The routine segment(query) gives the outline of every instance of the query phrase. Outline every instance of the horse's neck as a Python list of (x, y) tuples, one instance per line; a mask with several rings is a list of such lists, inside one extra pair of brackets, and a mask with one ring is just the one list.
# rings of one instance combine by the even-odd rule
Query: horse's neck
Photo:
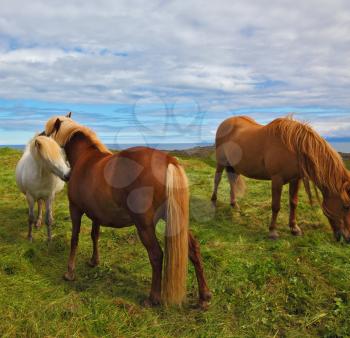
[(75, 164), (82, 155), (86, 155), (86, 154), (98, 151), (98, 150), (93, 148), (92, 145), (91, 141), (83, 135), (79, 134), (76, 134), (69, 140), (65, 146), (65, 150), (68, 161), (71, 167), (72, 168), (73, 168)]
[(34, 173), (36, 173), (36, 176), (41, 178), (50, 174), (50, 172), (46, 167), (41, 161), (40, 159), (39, 159), (35, 156), (29, 151), (26, 157), (26, 160), (28, 164), (27, 166), (24, 166), (28, 169), (26, 170), (30, 170)]

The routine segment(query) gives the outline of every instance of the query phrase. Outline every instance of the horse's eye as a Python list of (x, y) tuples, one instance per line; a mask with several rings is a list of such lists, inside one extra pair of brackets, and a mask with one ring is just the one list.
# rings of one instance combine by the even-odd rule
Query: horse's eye
[(344, 211), (349, 212), (350, 210), (350, 206), (343, 206)]

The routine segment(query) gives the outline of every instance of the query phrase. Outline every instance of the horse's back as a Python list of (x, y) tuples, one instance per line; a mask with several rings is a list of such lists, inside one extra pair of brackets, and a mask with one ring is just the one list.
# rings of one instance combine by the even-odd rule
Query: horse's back
[(262, 126), (258, 124), (255, 120), (247, 116), (235, 116), (226, 119), (220, 124), (217, 130), (216, 135), (216, 142), (220, 144), (220, 143), (226, 141), (224, 140), (233, 136), (234, 134), (243, 129), (254, 129), (257, 127), (262, 127)]
[[(216, 135), (216, 157), (218, 164), (225, 166), (231, 166), (235, 168), (237, 172), (247, 172), (247, 166), (250, 168), (254, 167), (259, 170), (260, 164), (263, 160), (262, 156), (264, 148), (265, 140), (264, 136), (261, 131), (263, 126), (257, 123), (251, 118), (244, 116), (238, 116), (229, 118), (223, 121), (218, 128)], [(254, 172), (252, 176), (256, 175)]]
[(162, 151), (147, 147), (134, 147), (125, 150), (119, 153), (116, 158), (117, 163), (116, 170), (113, 177), (118, 178), (119, 185), (124, 186), (124, 193), (128, 194), (130, 200), (130, 196), (136, 197), (138, 193), (143, 195), (148, 194), (150, 199), (153, 199), (153, 205), (158, 206), (164, 202), (166, 193), (166, 189), (167, 169), (169, 164), (179, 165), (175, 158)]

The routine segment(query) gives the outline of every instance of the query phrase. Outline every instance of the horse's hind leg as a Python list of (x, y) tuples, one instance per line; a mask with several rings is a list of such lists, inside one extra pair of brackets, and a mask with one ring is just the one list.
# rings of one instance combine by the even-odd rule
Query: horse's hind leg
[(289, 195), (290, 209), (289, 226), (291, 230), (291, 233), (296, 236), (301, 235), (302, 233), (301, 229), (299, 228), (296, 222), (296, 210), (298, 203), (298, 192), (300, 185), (300, 181), (301, 180), (298, 179), (291, 181), (289, 185)]
[(35, 227), (38, 228), (41, 226), (42, 220), (42, 214), (43, 204), (43, 200), (39, 199), (37, 202), (38, 206), (38, 214), (36, 222)]
[(190, 231), (189, 234), (189, 257), (194, 266), (198, 284), (199, 292), (199, 303), (202, 308), (207, 308), (207, 302), (211, 300), (212, 295), (208, 287), (204, 276), (202, 260), (198, 241), (194, 238)]
[(47, 227), (47, 231), (48, 241), (51, 241), (52, 237), (52, 227), (53, 219), (52, 212), (53, 196), (51, 196), (45, 200), (45, 207), (46, 211), (45, 216), (45, 222)]
[(161, 301), (161, 288), (162, 272), (163, 256), (163, 252), (156, 237), (155, 233), (155, 229), (154, 225), (146, 226), (142, 223), (137, 223), (136, 225), (140, 239), (147, 251), (152, 268), (152, 281), (150, 294), (149, 299), (144, 302), (144, 305), (147, 306), (159, 305)]
[(35, 202), (33, 197), (28, 193), (27, 192), (26, 197), (29, 209), (28, 210), (28, 233), (27, 237), (29, 241), (32, 241), (32, 231), (33, 225), (35, 220), (34, 211)]
[(269, 229), (269, 238), (273, 239), (277, 239), (279, 237), (276, 228), (277, 217), (280, 210), (280, 203), (283, 184), (283, 183), (282, 179), (278, 176), (273, 176), (272, 179), (272, 217)]
[(218, 187), (220, 183), (222, 175), (223, 169), (224, 171), (224, 166), (217, 164), (217, 166), (215, 174), (214, 183), (214, 187), (211, 199), (212, 202), (215, 206), (217, 199), (217, 195)]
[(231, 166), (226, 166), (226, 171), (230, 186), (230, 204), (233, 208), (237, 206), (236, 196), (235, 189), (236, 184), (239, 177), (239, 175), (235, 173), (235, 171), (233, 167)]
[(99, 263), (99, 256), (98, 243), (100, 230), (100, 226), (98, 223), (94, 222), (92, 224), (91, 234), (91, 238), (93, 243), (93, 253), (91, 259), (88, 263), (91, 267), (96, 267)]

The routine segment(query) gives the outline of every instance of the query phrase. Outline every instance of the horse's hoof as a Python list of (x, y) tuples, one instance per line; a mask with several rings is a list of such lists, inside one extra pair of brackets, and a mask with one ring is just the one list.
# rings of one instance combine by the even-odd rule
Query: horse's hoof
[(37, 228), (40, 228), (41, 226), (41, 221), (37, 221), (35, 224), (36, 229)]
[(99, 265), (99, 261), (93, 260), (94, 259), (90, 259), (87, 263), (88, 266), (93, 268)]
[(70, 281), (74, 281), (75, 279), (75, 274), (72, 272), (66, 272), (63, 277), (65, 279), (63, 280)]
[(237, 202), (231, 202), (230, 205), (232, 209), (240, 210), (240, 208)]
[(159, 306), (161, 304), (159, 300), (153, 300), (149, 298), (146, 299), (142, 302), (142, 306), (146, 308), (149, 308)]
[(269, 239), (273, 240), (277, 240), (279, 237), (278, 233), (275, 231), (271, 232), (269, 234)]
[(292, 235), (295, 236), (301, 236), (302, 234), (302, 233), (301, 229), (292, 229), (291, 232)]
[(209, 302), (204, 300), (200, 300), (198, 305), (199, 309), (203, 311), (207, 311), (209, 308)]
[(33, 242), (33, 237), (32, 236), (28, 236), (27, 238), (30, 243)]
[(342, 236), (341, 232), (340, 231), (336, 231), (334, 234), (334, 236), (337, 242), (339, 242), (341, 240)]
[(200, 301), (205, 301), (209, 302), (212, 298), (212, 294), (209, 290), (205, 292), (204, 293), (202, 296), (201, 294)]

